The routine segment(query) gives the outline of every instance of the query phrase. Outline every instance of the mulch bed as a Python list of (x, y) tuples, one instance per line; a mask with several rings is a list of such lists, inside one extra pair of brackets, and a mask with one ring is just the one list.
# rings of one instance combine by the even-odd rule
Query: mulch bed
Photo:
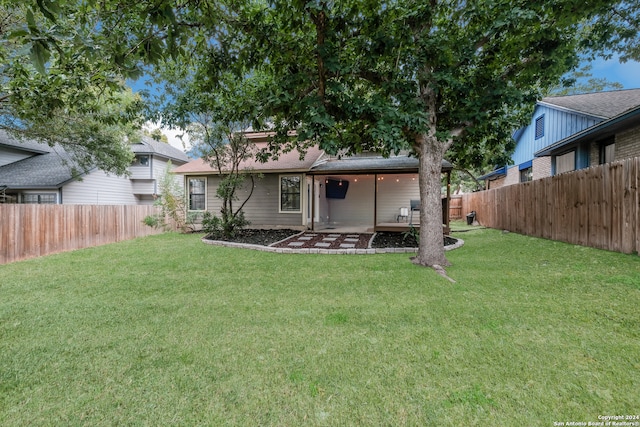
[[(251, 229), (244, 229), (239, 231), (235, 237), (231, 239), (223, 239), (207, 236), (206, 239), (215, 240), (225, 240), (240, 243), (279, 247), (292, 247), (287, 244), (297, 239), (300, 231), (289, 229), (275, 229), (271, 230)], [(344, 240), (349, 235), (359, 235), (358, 242), (348, 242), (355, 244), (355, 249), (367, 249), (372, 233), (334, 233), (306, 232), (303, 234), (316, 234), (309, 240), (307, 240), (303, 246), (296, 246), (299, 248), (311, 248), (316, 247), (314, 243), (323, 242), (329, 233), (342, 236), (333, 241), (325, 241), (331, 244), (323, 249), (339, 249), (341, 244), (345, 244)], [(406, 248), (417, 247), (418, 245), (414, 238), (403, 233), (393, 232), (378, 232), (371, 244), (371, 248)], [(458, 241), (452, 237), (444, 236), (444, 246), (452, 245)]]

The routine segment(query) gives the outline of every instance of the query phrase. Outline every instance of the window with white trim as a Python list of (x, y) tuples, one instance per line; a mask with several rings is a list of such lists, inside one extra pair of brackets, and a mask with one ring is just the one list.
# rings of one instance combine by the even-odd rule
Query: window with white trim
[(206, 210), (206, 177), (189, 177), (188, 180), (188, 190), (189, 200), (188, 202), (189, 210), (196, 211), (201, 211)]
[(301, 202), (302, 188), (301, 184), (302, 180), (300, 175), (280, 175), (280, 181), (279, 192), (280, 200), (279, 211), (282, 213), (301, 213)]

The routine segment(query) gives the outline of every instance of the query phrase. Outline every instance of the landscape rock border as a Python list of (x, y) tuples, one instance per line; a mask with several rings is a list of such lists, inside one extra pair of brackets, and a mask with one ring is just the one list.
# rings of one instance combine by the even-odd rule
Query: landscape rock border
[[(311, 248), (288, 248), (274, 247), (272, 246), (290, 238), (291, 236), (267, 246), (254, 244), (241, 243), (218, 240), (211, 240), (204, 238), (201, 239), (203, 243), (210, 245), (254, 250), (273, 253), (296, 254), (328, 254), (333, 255), (337, 254), (358, 255), (384, 254), (391, 253), (417, 253), (418, 248), (378, 248), (356, 249), (333, 249)], [(462, 239), (455, 237), (457, 241), (454, 245), (445, 246), (445, 251), (453, 250), (465, 245)], [(376, 236), (374, 232), (371, 240)], [(304, 231), (298, 234), (299, 235), (303, 234)]]

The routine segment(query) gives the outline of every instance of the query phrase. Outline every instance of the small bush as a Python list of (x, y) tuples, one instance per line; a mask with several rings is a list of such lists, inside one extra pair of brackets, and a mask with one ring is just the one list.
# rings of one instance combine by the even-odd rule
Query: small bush
[(202, 223), (202, 230), (214, 239), (230, 239), (236, 236), (237, 231), (249, 225), (250, 223), (244, 216), (244, 212), (242, 211), (237, 212), (234, 216), (228, 216), (226, 221), (208, 211), (203, 214)]
[(148, 215), (143, 219), (143, 223), (148, 226), (154, 228), (158, 228), (160, 225), (160, 220), (158, 215)]

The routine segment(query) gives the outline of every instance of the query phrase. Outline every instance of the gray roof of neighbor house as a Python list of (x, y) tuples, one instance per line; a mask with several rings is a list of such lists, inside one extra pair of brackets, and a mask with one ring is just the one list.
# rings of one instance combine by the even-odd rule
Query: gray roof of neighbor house
[[(23, 159), (0, 167), (0, 185), (4, 185), (12, 189), (43, 188), (59, 188), (74, 178), (73, 163), (70, 157), (62, 147), (58, 146), (51, 147), (46, 144), (31, 140), (23, 140), (14, 138), (3, 131), (0, 131), (0, 147), (7, 147), (33, 154), (31, 156)], [(181, 151), (167, 144), (144, 137), (140, 144), (132, 144), (132, 151), (139, 153), (158, 155), (172, 160), (179, 164), (183, 164), (189, 161), (188, 156)]]
[(46, 144), (42, 143), (32, 140), (22, 139), (18, 139), (10, 135), (4, 130), (0, 130), (0, 146), (3, 146), (15, 149), (36, 153), (47, 153), (52, 151), (52, 148)]
[(564, 96), (550, 97), (544, 97), (538, 104), (546, 104), (600, 118), (606, 119), (611, 118), (640, 105), (640, 89), (623, 90)]
[(5, 185), (12, 189), (41, 188), (58, 188), (67, 182), (74, 178), (71, 163), (65, 163), (70, 161), (68, 155), (63, 151), (59, 153), (53, 152), (37, 155), (0, 167), (0, 184)]
[(170, 145), (170, 144), (155, 140), (143, 135), (139, 143), (131, 144), (132, 151), (137, 154), (152, 154), (167, 158), (175, 161), (176, 159), (181, 164), (189, 162), (191, 159), (182, 151)]
[(12, 189), (31, 188), (57, 188), (73, 178), (72, 168), (70, 164), (66, 164), (69, 160), (67, 153), (59, 146), (50, 147), (49, 145), (32, 140), (17, 139), (3, 131), (0, 131), (0, 146), (22, 151), (32, 156), (0, 167), (0, 184)]

